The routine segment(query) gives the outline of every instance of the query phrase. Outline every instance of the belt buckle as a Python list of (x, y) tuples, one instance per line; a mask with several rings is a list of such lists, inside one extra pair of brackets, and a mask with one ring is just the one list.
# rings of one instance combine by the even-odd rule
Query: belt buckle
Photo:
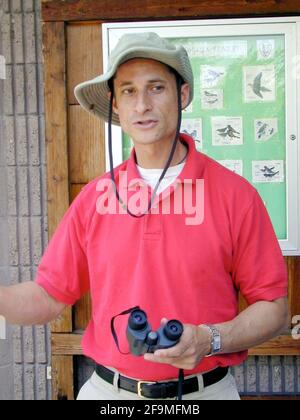
[(138, 381), (137, 386), (137, 393), (140, 398), (147, 398), (142, 395), (142, 384), (147, 384), (152, 385), (150, 384), (154, 384), (157, 382), (142, 381)]

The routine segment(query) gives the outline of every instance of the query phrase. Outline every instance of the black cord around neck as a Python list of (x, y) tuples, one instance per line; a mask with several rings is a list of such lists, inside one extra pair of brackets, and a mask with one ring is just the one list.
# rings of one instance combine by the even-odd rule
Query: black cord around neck
[(176, 150), (177, 143), (179, 138), (181, 125), (182, 115), (182, 111), (181, 92), (182, 82), (179, 74), (176, 78), (177, 91), (178, 101), (178, 118), (175, 138), (173, 142), (172, 148), (167, 162), (165, 167), (154, 189), (153, 193), (149, 202), (147, 210), (143, 213), (138, 215), (131, 212), (128, 207), (121, 198), (116, 184), (114, 170), (113, 161), (112, 138), (112, 125), (113, 103), (113, 98), (114, 94), (113, 87), (113, 83), (111, 83), (111, 93), (109, 109), (108, 128), (109, 157), (110, 167), (110, 171), (111, 179), (113, 183), (115, 191), (116, 196), (118, 200), (122, 206), (126, 210), (129, 215), (135, 218), (140, 218), (145, 216), (149, 212), (151, 208), (159, 186), (171, 164)]

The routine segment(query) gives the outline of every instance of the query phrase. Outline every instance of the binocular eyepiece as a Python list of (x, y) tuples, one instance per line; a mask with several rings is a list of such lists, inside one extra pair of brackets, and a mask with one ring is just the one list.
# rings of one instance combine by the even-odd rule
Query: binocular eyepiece
[(183, 332), (183, 326), (181, 322), (176, 320), (170, 320), (156, 331), (152, 331), (150, 324), (148, 322), (146, 313), (142, 310), (136, 308), (131, 314), (128, 320), (127, 330), (126, 333), (130, 348), (130, 352), (135, 355), (138, 356), (148, 353), (153, 353), (158, 349), (170, 348), (178, 343)]

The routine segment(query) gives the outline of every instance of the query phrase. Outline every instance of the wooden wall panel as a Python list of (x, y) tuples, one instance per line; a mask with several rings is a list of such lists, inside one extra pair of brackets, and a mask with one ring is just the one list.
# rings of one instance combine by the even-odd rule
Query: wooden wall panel
[(220, 16), (229, 17), (248, 15), (256, 16), (261, 15), (296, 14), (300, 12), (300, 6), (298, 1), (292, 0), (214, 0), (207, 1), (203, 0), (128, 0), (124, 1), (116, 0), (66, 0), (62, 2), (61, 0), (43, 0), (42, 15), (44, 21), (80, 21), (100, 19), (105, 20), (118, 20), (164, 19), (176, 18), (176, 19)]
[(102, 58), (102, 33), (100, 24), (87, 24), (83, 25), (67, 25), (67, 43), (68, 47), (67, 52), (68, 76), (67, 84), (68, 88), (68, 103), (71, 104), (78, 104), (77, 103), (74, 93), (75, 86), (80, 83), (93, 78), (103, 73)]
[(104, 127), (104, 123), (98, 118), (88, 113), (80, 105), (69, 106), (69, 180), (70, 184), (85, 184), (104, 173), (105, 169), (105, 150)]

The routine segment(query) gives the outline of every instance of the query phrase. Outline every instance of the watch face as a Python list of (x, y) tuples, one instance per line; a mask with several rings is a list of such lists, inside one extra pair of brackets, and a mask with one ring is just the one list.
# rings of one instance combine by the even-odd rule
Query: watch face
[(206, 324), (205, 327), (209, 329), (211, 334), (211, 353), (205, 357), (209, 357), (214, 355), (220, 352), (221, 350), (221, 336), (219, 331), (215, 326)]
[(220, 351), (221, 349), (221, 339), (220, 332), (214, 327), (211, 329), (213, 330), (213, 334), (212, 347), (213, 353), (216, 353)]
[(219, 352), (221, 349), (221, 342), (220, 337), (216, 337), (214, 338), (213, 351), (215, 352)]

